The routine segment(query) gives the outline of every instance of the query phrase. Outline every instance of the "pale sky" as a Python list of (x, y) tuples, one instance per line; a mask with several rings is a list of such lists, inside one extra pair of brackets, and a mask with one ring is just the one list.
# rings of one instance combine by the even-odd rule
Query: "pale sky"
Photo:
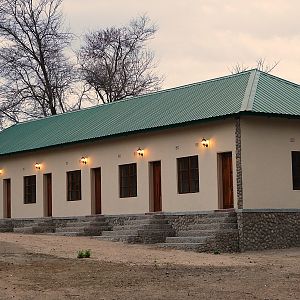
[(261, 57), (266, 59), (270, 65), (275, 61), (281, 61), (272, 74), (300, 84), (300, 0), (64, 0), (64, 10), (66, 21), (72, 32), (80, 36), (86, 31), (111, 26), (121, 26), (127, 24), (130, 19), (145, 13), (158, 25), (159, 29), (150, 46), (154, 51), (159, 62), (158, 71), (166, 77), (162, 88), (167, 88), (204, 80), (229, 74), (229, 68), (238, 62), (248, 66), (254, 66), (257, 59)]

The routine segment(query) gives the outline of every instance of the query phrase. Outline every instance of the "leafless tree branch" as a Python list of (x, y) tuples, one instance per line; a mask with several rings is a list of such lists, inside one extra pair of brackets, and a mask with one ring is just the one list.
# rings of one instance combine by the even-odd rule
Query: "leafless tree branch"
[(99, 100), (104, 103), (120, 100), (126, 97), (139, 95), (151, 91), (159, 89), (163, 77), (158, 76), (154, 71), (155, 68), (154, 53), (146, 47), (147, 41), (153, 38), (157, 30), (156, 26), (152, 24), (147, 16), (142, 16), (132, 20), (127, 26), (118, 28), (113, 27), (91, 32), (85, 36), (85, 43), (78, 53), (78, 57), (81, 68), (81, 73), (85, 82), (94, 90)]
[[(281, 61), (274, 61), (274, 63), (272, 64), (267, 64), (266, 59), (264, 58), (260, 58), (256, 60), (256, 65), (254, 68), (258, 69), (258, 70), (266, 73), (270, 73), (277, 67), (280, 62)], [(249, 66), (246, 66), (240, 63), (237, 63), (237, 64), (230, 68), (228, 68), (232, 75), (233, 74), (237, 74), (248, 70), (251, 69)]]
[[(78, 78), (75, 67), (65, 55), (65, 50), (70, 44), (73, 35), (63, 29), (63, 18), (60, 8), (62, 0), (0, 0), (0, 96), (0, 125), (7, 120), (14, 122), (30, 118), (37, 118), (57, 114), (73, 108), (74, 104), (70, 106), (67, 98)], [(76, 105), (80, 107), (81, 99)]]

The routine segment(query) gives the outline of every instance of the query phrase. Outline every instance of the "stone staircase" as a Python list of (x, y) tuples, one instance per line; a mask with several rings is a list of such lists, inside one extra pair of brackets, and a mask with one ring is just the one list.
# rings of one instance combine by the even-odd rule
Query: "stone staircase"
[[(165, 242), (158, 245), (159, 247), (183, 250), (188, 250), (200, 252), (234, 252), (239, 251), (239, 241), (237, 219), (236, 213), (234, 211), (224, 212), (212, 212), (199, 215), (190, 222), (182, 222), (187, 225), (176, 230), (176, 236), (172, 237), (167, 237)], [(178, 226), (178, 222), (171, 221), (174, 227)]]
[(61, 220), (59, 224), (56, 225), (56, 229), (55, 230), (54, 235), (73, 236), (96, 236), (101, 235), (103, 231), (107, 231), (111, 230), (111, 226), (106, 221), (105, 217), (101, 216), (96, 216), (98, 217), (94, 217), (82, 219), (69, 219), (64, 222)]
[(48, 219), (46, 218), (41, 220), (39, 219), (26, 220), (22, 220), (17, 226), (13, 228), (13, 232), (18, 233), (27, 234), (46, 233), (50, 233), (55, 231), (55, 224), (54, 224), (52, 219), (50, 218)]
[[(103, 216), (95, 216), (97, 217), (69, 218), (58, 218), (53, 219), (51, 218), (20, 220), (15, 225), (10, 231), (17, 233), (28, 234), (49, 234), (53, 235), (74, 236), (86, 236), (101, 235), (104, 230), (109, 231), (111, 227)], [(2, 230), (6, 230), (6, 226), (1, 226)], [(9, 231), (10, 227), (7, 227), (7, 231)]]
[(103, 231), (101, 236), (95, 236), (96, 239), (101, 240), (118, 241), (130, 243), (142, 243), (147, 244), (160, 243), (164, 242), (167, 236), (175, 236), (175, 231), (164, 216), (159, 214), (155, 215), (148, 214), (150, 215), (143, 215), (137, 216), (132, 219), (123, 220), (122, 225), (114, 225), (111, 231)]

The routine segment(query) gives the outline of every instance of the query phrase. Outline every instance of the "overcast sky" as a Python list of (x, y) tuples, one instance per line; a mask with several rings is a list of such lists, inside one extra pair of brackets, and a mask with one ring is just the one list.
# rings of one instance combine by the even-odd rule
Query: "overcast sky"
[(229, 68), (238, 62), (248, 66), (254, 66), (257, 59), (263, 57), (271, 64), (275, 61), (281, 61), (272, 74), (300, 84), (300, 0), (295, 0), (64, 0), (63, 7), (67, 24), (73, 32), (80, 36), (86, 31), (111, 26), (123, 26), (132, 18), (145, 13), (158, 25), (159, 29), (155, 38), (150, 45), (159, 61), (158, 71), (166, 77), (162, 88), (173, 87), (229, 74)]

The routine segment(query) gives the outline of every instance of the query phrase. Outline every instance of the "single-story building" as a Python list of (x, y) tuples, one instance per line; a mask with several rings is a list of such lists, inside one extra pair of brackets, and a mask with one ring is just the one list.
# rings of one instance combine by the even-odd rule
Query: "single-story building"
[(186, 212), (215, 210), (232, 208), (239, 209), (300, 209), (300, 85), (254, 69), (237, 74), (152, 93), (90, 108), (17, 124), (0, 132), (0, 218), (22, 218), (74, 216), (97, 214), (135, 214), (160, 211), (169, 212)]

